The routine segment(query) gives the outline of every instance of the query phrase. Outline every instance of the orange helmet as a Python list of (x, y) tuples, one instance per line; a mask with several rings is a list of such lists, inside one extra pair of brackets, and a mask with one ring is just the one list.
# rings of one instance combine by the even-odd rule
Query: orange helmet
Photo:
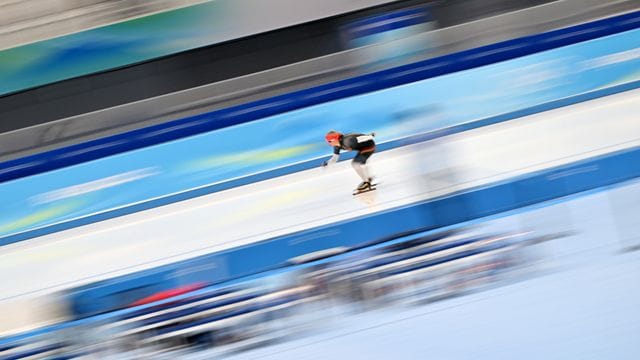
[(342, 135), (341, 133), (332, 130), (327, 133), (325, 137), (326, 141), (329, 143), (334, 140), (339, 140)]

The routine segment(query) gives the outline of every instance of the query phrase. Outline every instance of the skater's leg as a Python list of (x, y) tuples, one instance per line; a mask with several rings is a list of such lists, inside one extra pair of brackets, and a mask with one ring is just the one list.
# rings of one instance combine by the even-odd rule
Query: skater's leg
[(352, 166), (363, 182), (368, 182), (370, 178), (368, 169), (366, 165), (355, 161), (352, 161)]
[(359, 152), (352, 162), (352, 166), (362, 181), (358, 186), (356, 190), (357, 192), (369, 189), (371, 189), (371, 177), (369, 173), (368, 168), (366, 164), (368, 158), (371, 156), (372, 152)]
[(352, 166), (363, 182), (371, 182), (371, 177), (366, 163), (369, 157), (372, 155), (373, 151), (369, 152), (359, 152), (353, 160), (352, 162)]

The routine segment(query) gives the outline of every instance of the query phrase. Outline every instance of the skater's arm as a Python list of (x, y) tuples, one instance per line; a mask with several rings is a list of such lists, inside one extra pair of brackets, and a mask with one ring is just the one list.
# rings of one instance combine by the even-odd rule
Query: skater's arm
[(327, 161), (324, 161), (322, 164), (323, 167), (325, 167), (331, 164), (335, 164), (339, 159), (340, 151), (341, 151), (341, 147), (337, 146), (334, 146), (333, 149), (333, 154), (331, 158)]
[(333, 149), (333, 154), (329, 161), (328, 160), (328, 165), (331, 164), (335, 164), (339, 159), (339, 157), (341, 149), (339, 146), (334, 146)]
[(323, 164), (325, 167), (331, 164), (331, 165), (336, 163), (339, 159), (339, 154), (333, 154), (331, 158), (327, 161), (326, 160)]

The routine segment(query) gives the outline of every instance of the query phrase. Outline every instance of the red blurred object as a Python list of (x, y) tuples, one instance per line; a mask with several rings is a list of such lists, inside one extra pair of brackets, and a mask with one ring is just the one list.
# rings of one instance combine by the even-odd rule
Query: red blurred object
[(168, 299), (173, 297), (191, 292), (202, 288), (207, 285), (204, 283), (197, 283), (179, 287), (172, 289), (159, 292), (146, 297), (136, 301), (130, 304), (131, 307), (136, 306), (148, 304), (162, 300)]

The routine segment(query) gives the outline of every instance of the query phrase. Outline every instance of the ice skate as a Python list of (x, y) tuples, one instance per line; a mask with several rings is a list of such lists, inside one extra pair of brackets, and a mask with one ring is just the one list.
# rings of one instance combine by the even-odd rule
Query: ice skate
[(366, 181), (361, 183), (360, 183), (356, 189), (354, 190), (353, 195), (357, 195), (363, 193), (374, 190), (377, 188), (368, 181)]

